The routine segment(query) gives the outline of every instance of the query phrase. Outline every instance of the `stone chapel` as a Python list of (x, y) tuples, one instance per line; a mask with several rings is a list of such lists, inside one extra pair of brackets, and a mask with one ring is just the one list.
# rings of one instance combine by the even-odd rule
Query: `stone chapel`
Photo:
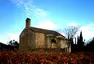
[[(40, 48), (63, 48), (61, 49), (66, 48), (68, 47), (67, 41), (69, 41), (61, 34), (56, 31), (52, 30), (44, 29), (30, 26), (31, 20), (32, 19), (28, 18), (26, 20), (26, 26), (21, 33), (19, 37), (19, 49), (22, 51), (29, 51), (33, 49)], [(71, 52), (71, 48), (69, 46), (69, 48)]]

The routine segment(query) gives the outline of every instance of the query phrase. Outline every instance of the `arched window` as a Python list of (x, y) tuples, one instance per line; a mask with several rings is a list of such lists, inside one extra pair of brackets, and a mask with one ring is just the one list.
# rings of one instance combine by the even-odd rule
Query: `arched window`
[(56, 48), (57, 46), (56, 45), (56, 41), (57, 40), (53, 39), (51, 41), (51, 48)]
[(52, 43), (56, 43), (56, 40), (54, 39), (51, 40)]

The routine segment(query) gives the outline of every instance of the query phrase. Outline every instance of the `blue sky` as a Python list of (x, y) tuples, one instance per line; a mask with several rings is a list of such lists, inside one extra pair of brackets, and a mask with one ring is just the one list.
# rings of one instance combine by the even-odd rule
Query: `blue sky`
[(75, 26), (79, 25), (81, 26), (80, 30), (84, 31), (83, 32), (84, 39), (88, 40), (88, 39), (93, 37), (94, 33), (94, 28), (93, 30), (94, 24), (94, 0), (0, 0), (0, 42), (2, 42), (7, 43), (9, 40), (14, 39), (18, 41), (19, 39), (19, 35), (21, 32), (25, 27), (25, 20), (27, 17), (31, 18), (31, 26), (42, 28), (54, 30), (58, 30), (62, 29), (62, 31), (65, 27), (73, 25)]

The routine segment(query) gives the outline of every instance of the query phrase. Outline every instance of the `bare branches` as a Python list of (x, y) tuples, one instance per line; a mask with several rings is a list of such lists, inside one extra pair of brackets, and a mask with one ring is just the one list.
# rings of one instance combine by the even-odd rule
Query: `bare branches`
[(73, 38), (79, 29), (81, 27), (77, 26), (70, 26), (64, 29), (64, 33), (67, 39), (69, 39)]

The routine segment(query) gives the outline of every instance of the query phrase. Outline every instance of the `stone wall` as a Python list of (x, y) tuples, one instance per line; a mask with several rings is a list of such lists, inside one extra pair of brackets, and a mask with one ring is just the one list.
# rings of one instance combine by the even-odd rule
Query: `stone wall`
[(69, 47), (68, 42), (70, 41), (66, 40), (61, 40), (61, 48), (64, 48), (65, 50), (65, 52), (71, 52), (71, 44)]
[(61, 48), (61, 40), (59, 39), (57, 39), (57, 48)]
[(20, 51), (30, 51), (35, 48), (35, 33), (28, 29), (26, 29), (20, 36), (20, 40), (19, 47)]
[(51, 48), (51, 42), (49, 37), (46, 37), (47, 44), (47, 48)]
[(47, 48), (51, 48), (55, 45), (54, 44), (53, 45), (51, 41), (53, 38), (53, 36), (48, 36), (46, 37), (47, 41)]
[(67, 42), (67, 40), (62, 40), (60, 41), (61, 45), (61, 48), (65, 48), (68, 47)]
[(35, 38), (36, 42), (36, 48), (45, 48), (45, 34), (43, 33), (36, 33), (36, 40)]

